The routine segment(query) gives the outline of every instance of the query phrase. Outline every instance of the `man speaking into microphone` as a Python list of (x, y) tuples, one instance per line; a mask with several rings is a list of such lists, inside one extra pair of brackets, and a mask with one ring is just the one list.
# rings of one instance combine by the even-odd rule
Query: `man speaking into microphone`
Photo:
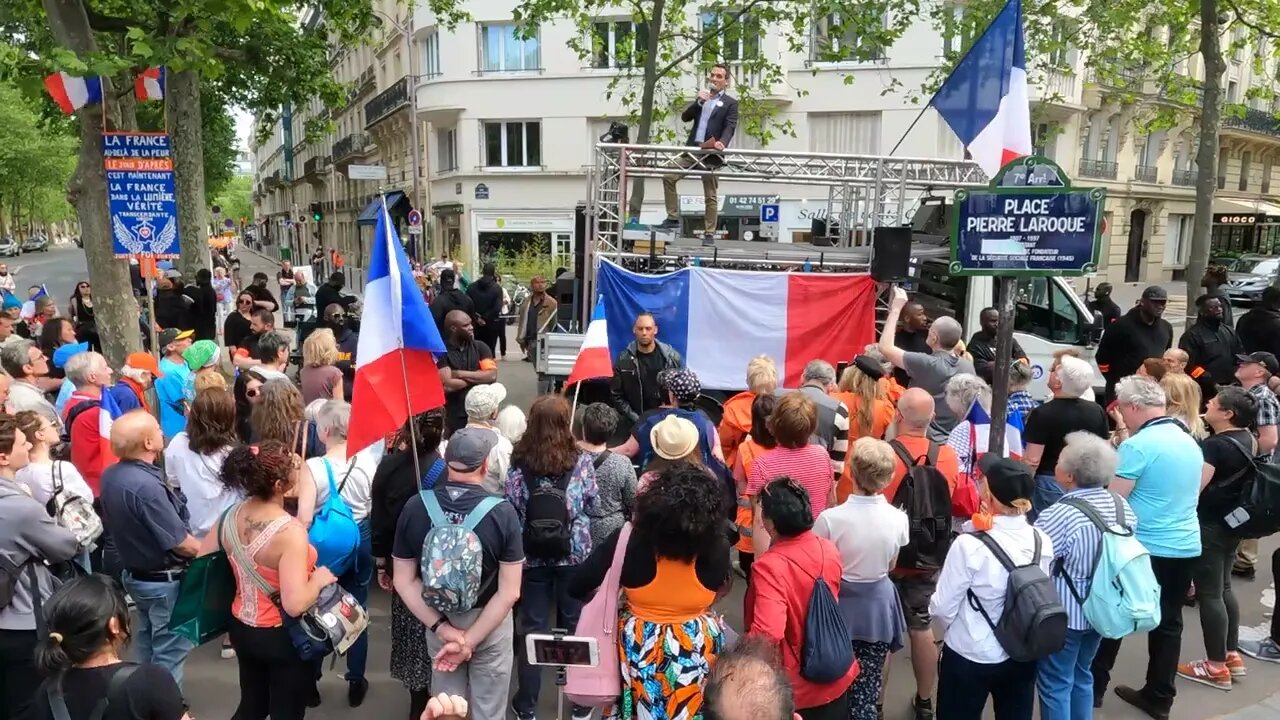
[[(731, 80), (728, 68), (724, 63), (716, 63), (709, 71), (706, 89), (700, 90), (696, 99), (682, 113), (682, 121), (692, 123), (686, 145), (698, 147), (706, 152), (681, 154), (676, 162), (683, 168), (702, 170), (713, 170), (725, 164), (723, 158), (718, 152), (729, 146), (734, 136), (738, 122), (738, 101), (726, 92)], [(667, 218), (659, 227), (663, 229), (676, 229), (680, 227), (680, 211), (677, 184), (682, 175), (671, 175), (663, 178), (664, 199)], [(718, 177), (709, 173), (701, 176), (705, 199), (705, 230), (710, 233), (716, 229), (718, 217)]]

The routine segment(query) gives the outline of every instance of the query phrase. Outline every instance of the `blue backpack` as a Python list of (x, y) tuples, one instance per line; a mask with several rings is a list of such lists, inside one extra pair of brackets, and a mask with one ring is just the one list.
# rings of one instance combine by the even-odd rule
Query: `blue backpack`
[[(855, 661), (851, 634), (840, 612), (837, 602), (821, 573), (815, 578), (807, 609), (800, 656), (800, 675), (808, 681), (819, 684), (833, 682), (844, 677)], [(794, 564), (799, 567), (798, 563), (788, 558)]]
[(1109, 524), (1091, 504), (1077, 498), (1066, 498), (1059, 501), (1081, 511), (1101, 533), (1101, 541), (1093, 562), (1092, 581), (1087, 597), (1082, 598), (1071, 579), (1058, 564), (1054, 571), (1063, 577), (1073, 598), (1082, 605), (1086, 618), (1095, 631), (1105, 638), (1116, 639), (1135, 633), (1143, 633), (1154, 629), (1161, 622), (1160, 587), (1154, 575), (1149, 553), (1125, 522), (1122, 499), (1111, 492), (1115, 508), (1115, 522)]
[(352, 511), (341, 497), (332, 466), (328, 458), (322, 458), (326, 470), (329, 493), (325, 503), (317, 508), (308, 535), (310, 543), (317, 550), (317, 565), (327, 567), (335, 577), (341, 577), (353, 564), (356, 551), (361, 541), (360, 529), (353, 517)]

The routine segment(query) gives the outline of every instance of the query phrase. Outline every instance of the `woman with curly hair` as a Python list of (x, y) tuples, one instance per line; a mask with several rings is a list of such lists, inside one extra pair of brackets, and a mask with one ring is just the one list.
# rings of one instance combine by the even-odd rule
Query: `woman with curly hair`
[[(524, 549), (526, 561), (521, 583), (520, 622), (525, 633), (549, 632), (552, 627), (576, 627), (582, 604), (567, 597), (567, 587), (577, 568), (591, 553), (590, 513), (594, 511), (598, 490), (592, 456), (580, 450), (572, 431), (570, 404), (561, 394), (551, 394), (538, 397), (530, 408), (527, 430), (513, 449), (510, 469), (506, 481), (506, 498), (511, 502), (524, 526)], [(547, 538), (530, 532), (528, 512), (531, 498), (542, 489), (552, 487), (563, 493), (570, 521), (567, 537)], [(517, 718), (532, 718), (536, 710), (541, 682), (542, 668), (521, 660), (518, 671), (518, 687), (512, 703)], [(549, 611), (553, 603), (557, 606), (554, 625)]]
[[(222, 466), (220, 477), (227, 490), (246, 498), (216, 523), (204, 540), (200, 554), (209, 554), (229, 545), (233, 532), (243, 546), (243, 555), (227, 551), (237, 586), (229, 633), (239, 664), (240, 702), (234, 718), (303, 718), (309, 701), (318, 700), (315, 662), (300, 659), (284, 626), (283, 613), (297, 618), (315, 603), (321, 590), (337, 580), (326, 567), (316, 567), (316, 552), (308, 540), (307, 529), (284, 509), (286, 497), (298, 482), (295, 470), (295, 455), (288, 444), (269, 439), (253, 447), (238, 446), (229, 453)], [(253, 581), (253, 571), (277, 591), (270, 597)]]
[[(437, 408), (411, 418), (399, 432), (399, 437), (388, 443), (388, 452), (379, 464), (372, 479), (370, 519), (371, 544), (379, 586), (391, 594), (391, 635), (390, 676), (401, 682), (410, 693), (411, 719), (420, 717), (428, 701), (432, 674), (432, 659), (426, 643), (426, 629), (392, 589), (391, 559), (398, 520), (406, 504), (422, 490), (431, 489), (437, 481), (445, 481), (446, 473), (441, 444), (444, 428), (443, 408)], [(410, 449), (412, 440), (416, 440), (416, 466), (415, 451)]]
[[(648, 491), (638, 495), (633, 530), (624, 554), (620, 583), (626, 603), (620, 617), (618, 653), (622, 661), (623, 694), (604, 717), (615, 718), (647, 717), (656, 720), (691, 720), (702, 715), (702, 684), (725, 642), (720, 617), (711, 610), (719, 591), (727, 587), (730, 577), (729, 545), (725, 531), (725, 497), (719, 485), (707, 482), (705, 470), (687, 463), (672, 466), (655, 479)], [(573, 597), (583, 599), (599, 588), (610, 566), (619, 536), (614, 533), (581, 565), (568, 590)]]

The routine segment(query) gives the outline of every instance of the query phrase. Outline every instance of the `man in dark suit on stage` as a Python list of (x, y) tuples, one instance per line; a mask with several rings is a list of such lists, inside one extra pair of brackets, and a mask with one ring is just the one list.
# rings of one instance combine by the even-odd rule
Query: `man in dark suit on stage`
[[(682, 121), (692, 123), (686, 145), (698, 147), (705, 152), (691, 152), (678, 156), (675, 162), (682, 167), (695, 170), (715, 170), (724, 164), (723, 156), (716, 152), (729, 146), (736, 132), (738, 121), (738, 101), (726, 92), (731, 81), (728, 68), (724, 63), (713, 65), (708, 75), (708, 87), (700, 91), (696, 99), (683, 112)], [(668, 218), (659, 226), (665, 229), (677, 229), (680, 225), (680, 212), (677, 185), (682, 175), (670, 175), (663, 178), (665, 208)], [(705, 228), (709, 232), (717, 228), (718, 194), (718, 176), (709, 173), (701, 176), (706, 203), (705, 216)]]

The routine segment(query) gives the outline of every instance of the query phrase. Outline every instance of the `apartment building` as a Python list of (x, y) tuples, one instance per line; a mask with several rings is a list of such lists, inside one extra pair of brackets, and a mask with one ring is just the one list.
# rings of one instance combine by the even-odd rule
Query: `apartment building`
[[(356, 86), (350, 106), (340, 113), (332, 145), (296, 143), (293, 157), (304, 158), (301, 175), (289, 182), (280, 179), (265, 199), (278, 215), (315, 198), (332, 203), (321, 232), (347, 253), (367, 248), (375, 188), (367, 181), (347, 181), (343, 172), (352, 163), (386, 165), (393, 214), (402, 219), (410, 206), (423, 208), (428, 227), (420, 253), (449, 250), (473, 267), (479, 257), (500, 248), (518, 249), (534, 239), (560, 255), (572, 252), (575, 207), (587, 198), (586, 168), (595, 163), (593, 143), (625, 110), (607, 95), (607, 85), (619, 71), (613, 49), (635, 26), (623, 13), (598, 19), (596, 35), (604, 39), (596, 56), (584, 61), (569, 46), (578, 29), (567, 21), (544, 25), (531, 39), (517, 36), (509, 4), (480, 0), (468, 4), (475, 22), (445, 29), (423, 5), (410, 14), (391, 1), (379, 0), (384, 36), (370, 48), (355, 49), (334, 67), (338, 77)], [(1125, 80), (1139, 85), (1138, 98), (1089, 76), (1078, 53), (1063, 53), (1032, 68), (1034, 133), (1038, 150), (1066, 168), (1078, 184), (1108, 188), (1107, 230), (1100, 275), (1114, 282), (1155, 282), (1179, 278), (1186, 263), (1194, 201), (1195, 110), (1189, 105), (1176, 128), (1144, 133), (1142, 103), (1164, 102), (1140, 76)], [(750, 84), (796, 132), (773, 140), (766, 146), (740, 132), (733, 146), (777, 151), (887, 154), (898, 144), (897, 156), (960, 159), (964, 149), (935, 113), (927, 110), (905, 139), (902, 135), (922, 111), (903, 90), (882, 93), (888, 87), (918, 88), (960, 38), (942, 37), (925, 21), (910, 28), (898, 42), (867, 62), (822, 63), (811, 48), (857, 42), (857, 38), (828, 38), (819, 20), (808, 49), (796, 53), (768, 28), (755, 27), (726, 42), (722, 52), (737, 85)], [(1230, 114), (1223, 132), (1215, 217), (1215, 244), (1238, 250), (1270, 248), (1272, 218), (1280, 229), (1280, 197), (1270, 189), (1280, 133), (1267, 104), (1257, 99), (1242, 107), (1247, 89), (1272, 82), (1272, 75), (1253, 73), (1252, 54), (1266, 49), (1233, 54), (1226, 83)], [(783, 242), (808, 242), (812, 221), (827, 211), (827, 188), (735, 182), (727, 176), (720, 183), (720, 213), (732, 236), (741, 237), (753, 228), (760, 203), (778, 198)], [(741, 60), (757, 54), (779, 58), (782, 79), (768, 87), (742, 70)], [(703, 204), (700, 182), (691, 178), (680, 185), (682, 213), (696, 216)], [(649, 182), (641, 220), (658, 222), (664, 216), (659, 183)], [(269, 142), (257, 149), (263, 188), (277, 170), (278, 150)], [(680, 83), (690, 96), (703, 85), (705, 68), (691, 62)], [(409, 130), (417, 115), (420, 180), (415, 198)], [(1203, 73), (1193, 57), (1184, 68), (1192, 79)], [(698, 26), (716, 22), (713, 15), (690, 17)], [(304, 159), (317, 157), (315, 174), (307, 172)], [(410, 51), (405, 58), (403, 31), (410, 33)]]

